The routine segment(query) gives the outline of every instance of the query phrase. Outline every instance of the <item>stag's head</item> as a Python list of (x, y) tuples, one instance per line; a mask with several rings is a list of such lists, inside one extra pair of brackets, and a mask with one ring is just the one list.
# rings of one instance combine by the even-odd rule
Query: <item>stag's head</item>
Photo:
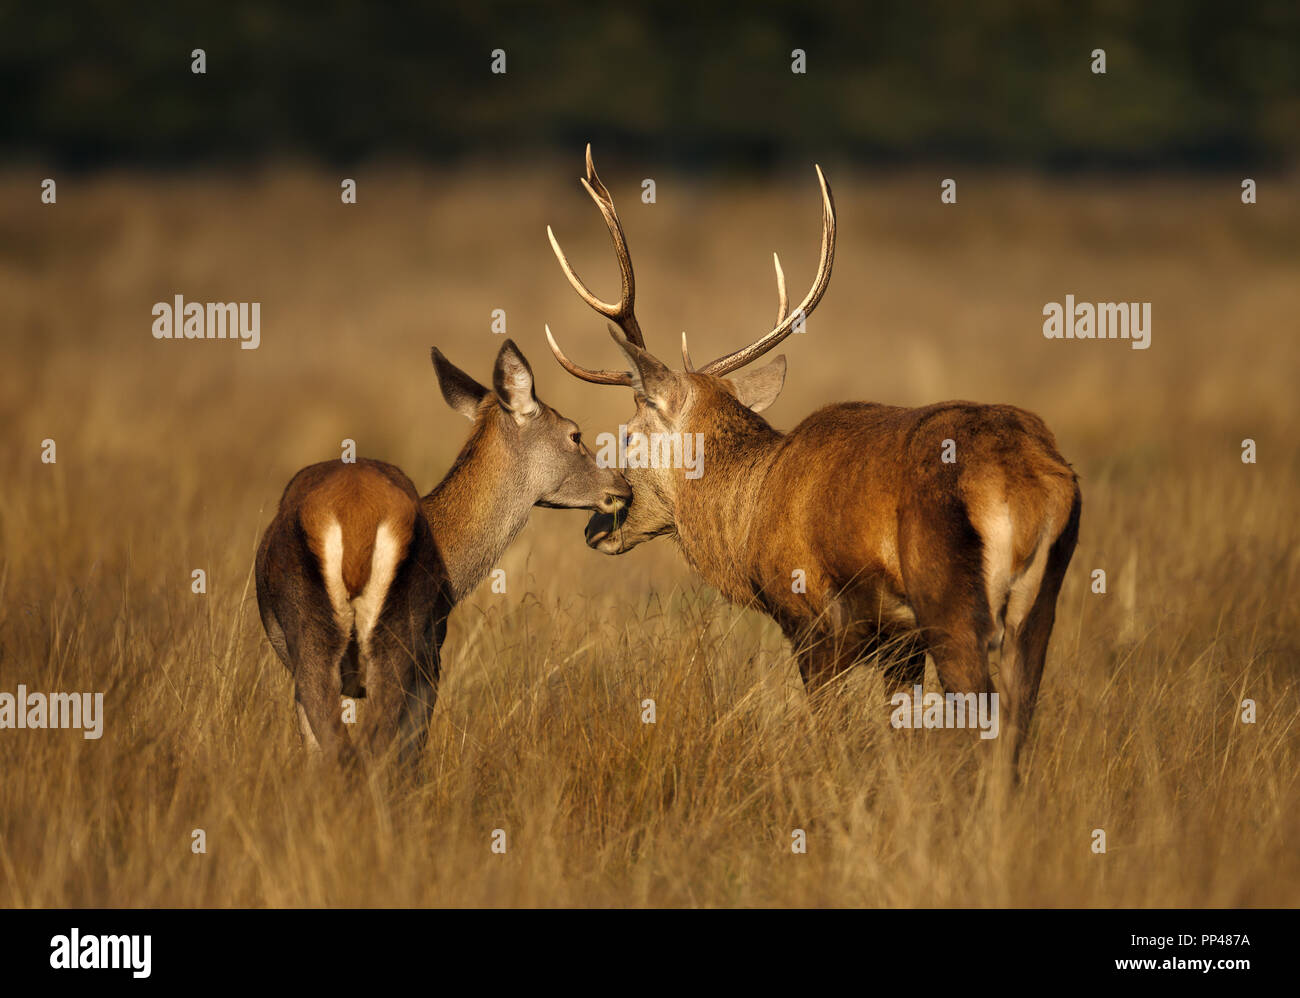
[[(811, 289), (795, 309), (790, 310), (782, 267), (774, 253), (779, 308), (775, 327), (748, 346), (696, 368), (691, 361), (684, 331), (681, 339), (683, 370), (674, 370), (648, 351), (634, 311), (635, 281), (626, 239), (609, 192), (596, 174), (588, 144), (583, 185), (605, 218), (620, 268), (623, 289), (617, 304), (599, 300), (576, 274), (550, 228), (547, 233), (561, 267), (576, 292), (594, 311), (611, 321), (610, 332), (632, 370), (590, 370), (568, 359), (547, 327), (546, 336), (559, 364), (575, 377), (594, 384), (625, 386), (633, 390), (636, 412), (626, 425), (626, 448), (630, 455), (643, 444), (649, 452), (666, 441), (674, 456), (688, 453), (694, 440), (703, 439), (705, 456), (713, 443), (737, 436), (762, 421), (756, 414), (774, 402), (783, 385), (786, 367), (784, 355), (746, 373), (733, 373), (771, 351), (802, 323), (821, 300), (829, 282), (835, 247), (834, 199), (819, 166), (816, 170), (822, 196), (823, 220), (819, 267)], [(617, 512), (594, 512), (586, 528), (587, 545), (609, 554), (620, 554), (651, 538), (674, 533), (678, 504), (693, 484), (693, 469), (683, 462), (659, 460), (647, 467), (630, 460), (624, 474), (634, 493), (631, 505)]]

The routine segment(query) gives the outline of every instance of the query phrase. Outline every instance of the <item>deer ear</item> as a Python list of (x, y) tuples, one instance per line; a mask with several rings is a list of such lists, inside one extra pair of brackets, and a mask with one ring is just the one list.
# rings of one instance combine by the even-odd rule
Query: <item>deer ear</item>
[(533, 375), (529, 363), (511, 340), (507, 339), (499, 352), (494, 369), (494, 385), (496, 393), (503, 406), (519, 421), (537, 411), (538, 403), (534, 393)]
[(774, 402), (782, 389), (786, 372), (786, 359), (784, 355), (780, 355), (767, 365), (728, 379), (739, 401), (754, 412), (761, 412)]
[(451, 408), (471, 420), (475, 420), (480, 402), (489, 393), (487, 389), (447, 360), (437, 348), (433, 347), (431, 351), (432, 360), (444, 399)]

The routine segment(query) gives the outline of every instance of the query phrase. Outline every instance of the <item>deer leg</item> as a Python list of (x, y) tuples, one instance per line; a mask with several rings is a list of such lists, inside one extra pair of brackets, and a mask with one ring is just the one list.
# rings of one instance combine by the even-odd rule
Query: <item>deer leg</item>
[(823, 690), (836, 673), (836, 668), (838, 659), (833, 646), (835, 636), (827, 634), (808, 635), (800, 649), (796, 653), (801, 677), (808, 695), (812, 696)]
[(288, 648), (284, 632), (274, 612), (269, 605), (263, 603), (259, 596), (259, 611), (263, 625), (269, 641), (278, 658), (289, 671), (292, 676), (294, 670), (292, 658)]
[[(399, 726), (400, 746), (404, 762), (411, 766), (418, 761), (427, 740), (428, 729), (436, 701), (440, 667), (440, 649), (446, 628), (446, 617), (438, 607), (431, 612), (423, 608), (412, 614), (411, 626), (413, 655), (411, 681), (407, 689)], [(422, 603), (433, 604), (433, 593), (428, 593)]]
[(369, 652), (372, 702), (367, 734), (371, 751), (376, 755), (386, 752), (396, 738), (403, 762), (408, 765), (418, 760), (435, 703), (439, 664), (439, 649), (436, 637), (445, 631), (445, 622), (439, 630), (427, 606), (427, 594), (417, 592), (413, 596), (395, 595), (395, 604), (386, 609), (384, 617), (370, 635)]
[[(947, 503), (937, 500), (912, 512), (902, 520), (900, 535), (903, 575), (923, 643), (933, 657), (942, 687), (949, 693), (987, 693), (992, 691), (987, 645), (996, 631), (985, 583), (981, 539), (965, 512), (958, 518)], [(930, 557), (933, 551), (950, 553), (943, 557)]]
[[(262, 606), (261, 611), (261, 618), (269, 640), (277, 656), (293, 676), (295, 671), (292, 657), (288, 649), (284, 631), (274, 613), (268, 606)], [(307, 749), (314, 754), (318, 754), (322, 748), (312, 729), (309, 719), (301, 701), (295, 696), (296, 713), (302, 742)]]
[(907, 689), (923, 682), (927, 652), (925, 644), (919, 637), (913, 634), (889, 641), (887, 646), (882, 652), (883, 660), (883, 675), (890, 690)]
[(831, 599), (823, 612), (815, 621), (786, 631), (796, 654), (801, 676), (810, 697), (822, 692), (830, 681), (851, 664), (858, 650), (858, 645), (846, 624), (845, 608), (839, 599)]
[(953, 693), (986, 693), (992, 691), (988, 654), (989, 639), (993, 632), (993, 624), (982, 585), (977, 579), (965, 585), (952, 584), (936, 598), (920, 602), (916, 607), (917, 620), (924, 638), (924, 644), (934, 659), (939, 679), (945, 691)]
[(304, 745), (312, 755), (321, 753), (321, 746), (314, 733), (302, 702), (296, 699), (295, 703), (301, 739)]
[(300, 635), (298, 647), (293, 649), (298, 666), (295, 675), (295, 695), (300, 723), (314, 738), (304, 740), (346, 766), (354, 761), (354, 750), (348, 738), (340, 710), (341, 684), (340, 666), (348, 640), (338, 631), (319, 627), (306, 627)]
[(364, 654), (367, 695), (367, 707), (362, 734), (367, 753), (373, 759), (377, 759), (385, 753), (395, 737), (403, 709), (405, 690), (409, 682), (409, 654), (391, 634), (381, 621), (371, 633)]
[(446, 634), (447, 618), (451, 604), (446, 600), (438, 582), (439, 574), (426, 565), (422, 569), (412, 566), (413, 583), (409, 589), (404, 611), (409, 636), (407, 658), (409, 667), (408, 680), (398, 722), (397, 734), (402, 762), (409, 769), (413, 769), (420, 759), (427, 741), (428, 729), (436, 702), (440, 668), (440, 650)]
[(403, 760), (406, 764), (414, 764), (418, 759), (424, 747), (437, 695), (436, 669), (417, 669), (412, 687), (406, 692), (398, 729), (399, 745)]
[(973, 628), (966, 627), (949, 631), (938, 641), (931, 645), (939, 678), (946, 693), (988, 693), (993, 690), (989, 673), (987, 647), (984, 639), (976, 634)]
[(1013, 759), (1018, 760), (1020, 748), (1028, 734), (1039, 690), (1060, 589), (1077, 541), (1078, 525), (1078, 511), (1076, 507), (1065, 529), (1048, 550), (1046, 565), (1031, 606), (1023, 618), (1009, 622), (999, 686), (1005, 687), (1006, 705), (1014, 750)]

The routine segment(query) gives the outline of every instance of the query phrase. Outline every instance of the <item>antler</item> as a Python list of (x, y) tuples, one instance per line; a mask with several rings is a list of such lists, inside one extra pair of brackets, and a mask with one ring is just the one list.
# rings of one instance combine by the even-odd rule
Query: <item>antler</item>
[[(782, 323), (788, 313), (788, 298), (784, 274), (778, 256), (775, 252), (773, 255), (778, 289), (778, 310), (776, 320), (778, 324)], [(687, 341), (687, 334), (683, 330), (682, 337), (682, 354), (686, 372), (695, 371), (689, 353)]]
[(714, 360), (699, 369), (703, 373), (719, 376), (725, 375), (765, 354), (788, 336), (796, 322), (807, 317), (821, 300), (829, 283), (835, 248), (836, 226), (833, 198), (820, 166), (816, 166), (823, 202), (823, 228), (819, 268), (811, 289), (793, 313), (787, 314), (788, 303), (783, 272), (778, 258), (774, 255), (777, 275), (779, 302), (779, 313), (776, 327), (749, 346)]
[(581, 367), (568, 359), (561, 350), (551, 332), (548, 325), (545, 325), (545, 333), (550, 346), (557, 360), (565, 370), (579, 379), (596, 384), (631, 386), (633, 382), (631, 373), (626, 371), (618, 371), (592, 370)]
[[(586, 286), (573, 269), (549, 225), (547, 229), (548, 238), (559, 263), (570, 283), (584, 301), (597, 312), (616, 323), (630, 342), (644, 349), (644, 339), (634, 312), (635, 287), (634, 274), (625, 236), (609, 191), (596, 175), (589, 142), (586, 148), (586, 177), (579, 180), (605, 217), (620, 267), (622, 286), (619, 304), (611, 304), (598, 299)], [(631, 386), (632, 380), (630, 372), (587, 369), (569, 360), (563, 353), (547, 326), (546, 335), (556, 359), (569, 373), (582, 380), (597, 384)]]
[[(618, 304), (607, 303), (597, 298), (576, 274), (548, 225), (547, 232), (553, 250), (567, 278), (582, 299), (595, 311), (616, 323), (630, 342), (644, 349), (644, 339), (634, 312), (635, 287), (634, 274), (625, 236), (609, 192), (596, 173), (589, 144), (586, 149), (586, 177), (580, 181), (604, 216), (613, 242), (621, 273), (622, 289)], [(548, 332), (548, 338), (557, 359), (571, 374), (588, 381), (601, 384), (627, 384), (630, 377), (626, 372), (590, 371), (566, 359)]]
[[(820, 301), (828, 286), (835, 251), (836, 223), (833, 196), (820, 166), (816, 166), (823, 206), (823, 229), (818, 271), (810, 290), (794, 311), (790, 312), (784, 273), (777, 255), (773, 254), (778, 290), (778, 314), (775, 328), (747, 347), (716, 359), (698, 369), (701, 373), (723, 376), (767, 353), (790, 334), (796, 323), (807, 318)], [(589, 143), (586, 149), (587, 176), (581, 182), (605, 218), (619, 263), (622, 279), (622, 292), (618, 304), (607, 303), (597, 298), (577, 276), (549, 226), (547, 232), (554, 252), (569, 282), (588, 305), (617, 324), (629, 341), (644, 349), (644, 340), (634, 312), (635, 282), (627, 242), (608, 190), (596, 175)], [(627, 386), (632, 384), (632, 375), (625, 371), (590, 370), (570, 361), (563, 353), (547, 326), (546, 335), (556, 360), (571, 374), (590, 383)], [(686, 370), (693, 371), (685, 331), (682, 335), (682, 355)]]
[(773, 255), (778, 289), (778, 311), (776, 321), (778, 325), (784, 321), (788, 314), (788, 296), (785, 281), (785, 276), (779, 260), (779, 256), (774, 251)]

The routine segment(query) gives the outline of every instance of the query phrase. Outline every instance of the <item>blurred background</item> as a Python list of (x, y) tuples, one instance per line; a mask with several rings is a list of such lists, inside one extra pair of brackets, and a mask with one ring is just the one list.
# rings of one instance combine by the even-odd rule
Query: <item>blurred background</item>
[[(1173, 2), (749, 3), (728, 13), (698, 3), (298, 4), (0, 4), (0, 621), (0, 687), (107, 691), (105, 739), (0, 737), (0, 904), (868, 904), (1291, 905), (1300, 894), (1300, 748), (1294, 727), (1300, 666), (1300, 349), (1300, 5)], [(814, 725), (779, 630), (758, 613), (720, 605), (665, 539), (612, 559), (582, 545), (583, 513), (540, 509), (503, 559), (508, 593), (477, 592), (453, 617), (425, 787), (399, 805), (322, 798), (300, 772), (289, 679), (262, 635), (250, 584), (254, 547), (292, 473), (356, 440), (359, 454), (396, 462), (427, 492), (448, 469), (469, 428), (438, 396), (429, 345), (485, 383), (498, 348), (493, 310), (533, 364), (540, 396), (580, 422), (589, 440), (633, 413), (629, 392), (575, 382), (547, 356), (544, 321), (576, 361), (603, 368), (620, 362), (601, 321), (572, 293), (546, 243), (548, 223), (596, 294), (614, 296), (618, 274), (603, 222), (578, 183), (587, 141), (627, 229), (647, 345), (674, 364), (683, 328), (697, 360), (737, 348), (770, 328), (777, 299), (770, 254), (779, 250), (795, 300), (813, 279), (821, 228), (815, 161), (837, 196), (839, 244), (829, 291), (802, 335), (789, 338), (787, 388), (765, 417), (785, 431), (818, 406), (851, 398), (914, 406), (952, 398), (1016, 404), (1040, 413), (1082, 478), (1082, 536), (1062, 594), (1024, 793), (1010, 806), (985, 799), (970, 743), (898, 739), (870, 682), (844, 723)], [(1065, 299), (1152, 303), (1152, 345), (1043, 339), (1042, 308)], [(152, 338), (153, 303), (260, 301), (261, 347)], [(481, 836), (503, 822), (531, 837), (509, 867), (492, 865)], [(793, 821), (824, 834), (805, 866), (777, 864)], [(1081, 842), (1100, 823), (1120, 837), (1104, 874)], [(202, 866), (190, 862), (189, 832), (200, 823), (221, 843)], [(652, 739), (632, 707), (657, 694), (662, 718)], [(1244, 695), (1259, 700), (1260, 725), (1235, 723)], [(357, 181), (357, 204), (340, 203), (341, 179)], [(208, 571), (208, 594), (191, 593), (192, 569)], [(957, 204), (940, 203), (941, 179), (956, 180)], [(42, 179), (57, 180), (57, 204), (40, 202)], [(1109, 573), (1108, 596), (1089, 589), (1096, 568)], [(44, 439), (57, 441), (58, 464), (40, 463)], [(1257, 442), (1258, 464), (1241, 463), (1243, 438)], [(205, 49), (206, 75), (190, 73), (192, 49)], [(1245, 177), (1258, 183), (1258, 204), (1241, 203)]]
[[(974, 6), (929, 0), (885, 5), (833, 0), (809, 4), (754, 0), (740, 7), (673, 0), (629, 0), (604, 6), (569, 1), (374, 5), (343, 0), (273, 5), (242, 0), (198, 0), (186, 4), (86, 2), (61, 11), (39, 4), (4, 3), (0, 39), (0, 139), (9, 155), (84, 167), (126, 164), (204, 165), (294, 156), (341, 165), (383, 155), (442, 161), (481, 155), (507, 166), (530, 162), (541, 151), (569, 152), (594, 136), (630, 157), (681, 166), (716, 164), (753, 169), (833, 154), (872, 164), (924, 159), (1053, 167), (1274, 168), (1291, 162), (1300, 142), (1300, 8), (1287, 0), (1246, 3), (1105, 0), (1051, 5), (1025, 0), (988, 0)], [(207, 75), (189, 77), (190, 51), (207, 51)], [(1090, 77), (1091, 51), (1105, 49), (1107, 75)], [(489, 74), (490, 52), (505, 50), (507, 73)], [(789, 72), (796, 47), (806, 52), (806, 75)]]

